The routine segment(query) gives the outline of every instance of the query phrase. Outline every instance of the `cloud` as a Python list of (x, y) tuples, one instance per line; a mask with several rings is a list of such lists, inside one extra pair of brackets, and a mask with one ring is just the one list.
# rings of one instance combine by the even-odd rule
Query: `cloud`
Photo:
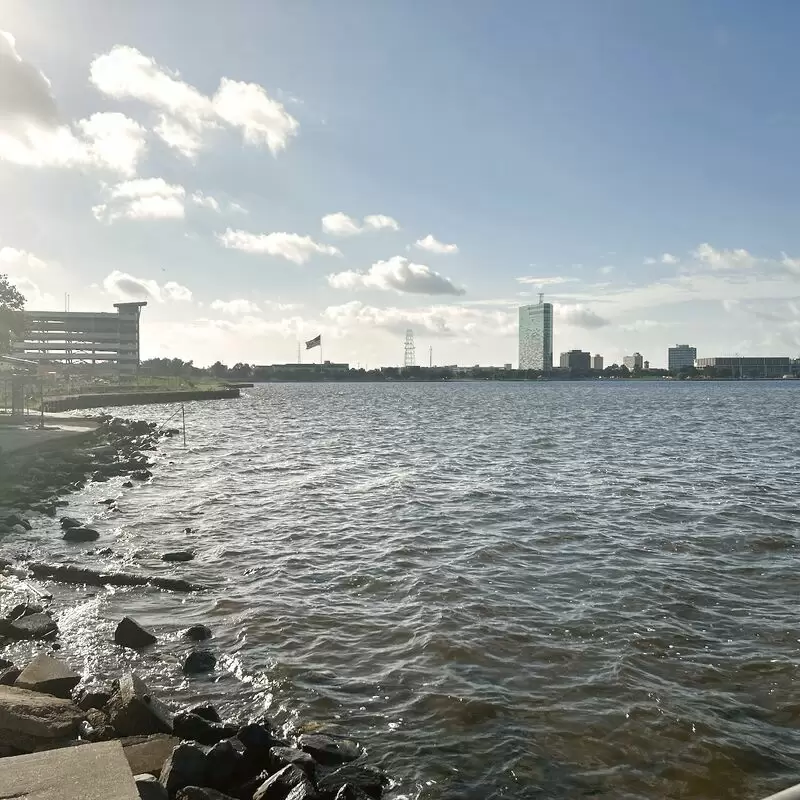
[(221, 209), (220, 203), (212, 195), (205, 195), (202, 191), (193, 192), (192, 199), (193, 203), (201, 207), (207, 208), (219, 213)]
[(392, 290), (402, 293), (434, 295), (461, 295), (465, 293), (465, 289), (455, 286), (452, 281), (425, 265), (415, 264), (400, 256), (396, 256), (386, 261), (374, 263), (367, 272), (346, 271), (328, 276), (328, 284), (334, 288), (347, 289), (372, 288), (382, 290)]
[(229, 211), (233, 213), (237, 213), (248, 214), (248, 210), (240, 204), (236, 202), (230, 202), (228, 206)]
[(576, 278), (559, 276), (545, 277), (523, 276), (516, 279), (518, 283), (532, 285), (544, 286), (557, 285), (574, 282), (578, 282)]
[(154, 280), (135, 277), (115, 269), (102, 281), (105, 291), (124, 300), (152, 300), (158, 302), (172, 301), (189, 302), (192, 298), (192, 293), (188, 288), (173, 281), (167, 282), (162, 287)]
[(399, 230), (399, 224), (391, 217), (379, 214), (368, 215), (364, 217), (362, 223), (342, 212), (336, 212), (323, 216), (322, 221), (322, 228), (324, 232), (337, 236), (354, 236), (370, 230), (379, 230), (384, 229)]
[(600, 274), (608, 275), (612, 273), (615, 269), (615, 265), (605, 265), (599, 269)]
[(663, 253), (660, 259), (662, 264), (673, 265), (678, 263), (679, 259), (678, 257), (669, 253)]
[(108, 189), (109, 201), (93, 207), (93, 213), (98, 220), (110, 222), (123, 218), (136, 220), (147, 219), (182, 219), (185, 215), (185, 190), (182, 186), (169, 184), (162, 178), (132, 179), (118, 184)]
[(0, 269), (28, 268), (29, 269), (38, 270), (48, 267), (47, 263), (30, 252), (7, 246), (0, 248)]
[(563, 323), (570, 326), (591, 330), (598, 329), (610, 324), (609, 320), (602, 317), (593, 311), (581, 305), (570, 306), (558, 305), (556, 308), (556, 314)]
[(236, 299), (229, 301), (224, 301), (217, 299), (212, 302), (210, 306), (213, 310), (217, 310), (227, 314), (236, 315), (243, 315), (261, 312), (258, 305), (246, 299)]
[(22, 294), (26, 300), (26, 307), (29, 309), (52, 309), (57, 304), (54, 296), (41, 290), (38, 284), (27, 277), (21, 276), (9, 276), (10, 281)]
[(619, 325), (620, 330), (628, 332), (639, 332), (660, 327), (669, 327), (670, 323), (656, 321), (649, 319), (640, 319), (633, 322)]
[(704, 264), (710, 266), (712, 270), (746, 270), (755, 266), (759, 261), (745, 249), (718, 250), (707, 243), (702, 243), (692, 253), (693, 257)]
[(451, 244), (446, 244), (437, 240), (434, 236), (430, 234), (414, 243), (416, 247), (432, 253), (441, 254), (455, 254), (459, 252), (459, 248), (455, 243)]
[(55, 127), (58, 122), (58, 113), (50, 82), (41, 71), (23, 60), (17, 51), (15, 39), (12, 34), (0, 30), (0, 119), (6, 121), (22, 120), (33, 122), (44, 127)]
[(100, 92), (117, 99), (131, 99), (141, 101), (160, 112), (156, 133), (169, 145), (190, 158), (194, 158), (202, 145), (204, 135), (223, 124), (238, 130), (247, 144), (266, 147), (274, 154), (279, 153), (298, 132), (299, 124), (278, 101), (270, 97), (264, 88), (258, 84), (242, 82), (222, 77), (215, 94), (208, 96), (133, 47), (117, 45), (108, 52), (95, 58), (90, 67), (90, 81)]
[(242, 230), (236, 230), (229, 228), (222, 234), (218, 234), (217, 239), (225, 248), (234, 249), (253, 254), (264, 254), (283, 258), (297, 264), (304, 264), (315, 254), (337, 256), (342, 254), (337, 248), (316, 242), (309, 236), (305, 236), (293, 233), (277, 232), (266, 234), (255, 234)]
[(652, 257), (647, 257), (643, 260), (644, 265), (653, 265), (657, 263), (657, 259), (656, 259)]

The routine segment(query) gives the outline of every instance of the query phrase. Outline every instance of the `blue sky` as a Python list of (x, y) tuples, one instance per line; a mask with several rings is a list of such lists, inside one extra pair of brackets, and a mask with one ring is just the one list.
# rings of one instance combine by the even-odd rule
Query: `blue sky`
[(485, 3), (471, 0), (292, 2), (139, 2), (7, 0), (0, 17), (0, 194), (0, 270), (12, 275), (33, 306), (62, 307), (68, 291), (72, 308), (105, 308), (122, 298), (148, 299), (143, 318), (143, 354), (265, 363), (295, 359), (297, 341), (322, 333), (326, 358), (370, 365), (399, 363), (405, 328), (414, 329), (420, 354), (432, 345), (435, 363), (488, 364), (516, 361), (516, 307), (543, 291), (555, 305), (555, 351), (580, 348), (602, 353), (610, 363), (637, 349), (658, 366), (675, 342), (694, 344), (700, 354), (800, 354), (800, 209), (796, 133), (800, 116), (797, 38), (800, 8), (795, 2), (702, 2), (636, 3), (608, 0)]

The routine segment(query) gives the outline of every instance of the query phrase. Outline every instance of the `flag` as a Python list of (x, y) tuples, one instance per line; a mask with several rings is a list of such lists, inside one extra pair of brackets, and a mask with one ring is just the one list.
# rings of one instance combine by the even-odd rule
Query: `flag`
[(316, 347), (321, 347), (321, 335), (319, 335), (312, 339), (305, 342), (306, 348), (307, 350), (312, 349)]

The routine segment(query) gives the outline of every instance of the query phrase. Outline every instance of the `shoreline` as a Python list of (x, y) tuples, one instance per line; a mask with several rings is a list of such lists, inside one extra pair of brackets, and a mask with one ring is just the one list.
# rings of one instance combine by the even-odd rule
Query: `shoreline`
[(55, 413), (76, 410), (83, 410), (95, 408), (174, 403), (205, 400), (235, 399), (241, 396), (240, 387), (234, 386), (217, 389), (160, 391), (138, 391), (78, 394), (49, 397), (43, 400), (43, 409), (45, 413)]

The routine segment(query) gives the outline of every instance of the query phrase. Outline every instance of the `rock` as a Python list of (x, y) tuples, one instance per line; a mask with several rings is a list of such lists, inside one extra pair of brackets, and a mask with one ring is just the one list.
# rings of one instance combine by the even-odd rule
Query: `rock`
[(205, 587), (180, 579), (166, 578), (150, 576), (142, 576), (119, 572), (105, 572), (64, 564), (49, 564), (38, 562), (30, 562), (27, 567), (35, 577), (43, 579), (51, 579), (62, 583), (79, 584), (84, 584), (96, 586), (145, 586), (149, 585), (166, 590), (181, 592), (202, 591)]
[(334, 800), (370, 800), (371, 796), (367, 794), (358, 787), (350, 784), (345, 784), (337, 792)]
[(286, 800), (317, 800), (318, 796), (313, 786), (310, 782), (298, 784), (286, 797)]
[(309, 753), (295, 748), (282, 746), (275, 746), (270, 749), (269, 754), (269, 760), (272, 770), (276, 771), (288, 765), (294, 765), (303, 769), (309, 777), (314, 778), (317, 765), (314, 759)]
[(189, 786), (180, 790), (176, 795), (177, 800), (235, 800), (228, 795), (210, 788), (195, 786)]
[(55, 621), (45, 613), (36, 613), (21, 618), (12, 622), (8, 627), (6, 635), (14, 639), (29, 639), (38, 640), (54, 638), (58, 632), (58, 627)]
[(334, 794), (346, 785), (356, 789), (376, 800), (380, 800), (384, 790), (389, 784), (389, 779), (385, 774), (374, 768), (363, 765), (348, 763), (325, 775), (318, 780), (317, 785), (320, 793), (329, 793)]
[(132, 473), (130, 477), (134, 480), (143, 481), (147, 480), (152, 477), (152, 473), (146, 469), (141, 469), (143, 470), (138, 470)]
[(76, 542), (85, 542), (94, 541), (98, 539), (100, 535), (99, 532), (93, 529), (84, 527), (71, 527), (73, 528), (66, 529), (62, 537), (65, 541)]
[(162, 554), (161, 559), (166, 562), (187, 562), (194, 559), (195, 555), (192, 551), (172, 551)]
[(165, 762), (169, 756), (180, 743), (180, 739), (173, 736), (161, 734), (146, 736), (134, 736), (121, 739), (124, 754), (133, 773), (146, 772), (158, 777)]
[(289, 764), (271, 776), (257, 788), (251, 800), (284, 800), (292, 790), (298, 786), (306, 784), (313, 791), (313, 786), (304, 770), (294, 764)]
[(72, 702), (49, 695), (9, 686), (0, 686), (0, 745), (9, 745), (26, 752), (62, 742), (74, 738), (83, 713)]
[(116, 500), (112, 498), (106, 498), (106, 499), (99, 501), (98, 500), (98, 504), (102, 504), (108, 506), (116, 504)]
[(113, 693), (104, 689), (92, 688), (87, 687), (73, 693), (73, 697), (74, 701), (78, 707), (85, 711), (92, 709), (103, 709), (108, 703)]
[(108, 723), (108, 719), (104, 713), (96, 709), (90, 709), (86, 714), (86, 720), (80, 724), (79, 732), (82, 739), (93, 743), (112, 740), (118, 738), (115, 729)]
[(156, 643), (157, 639), (154, 635), (140, 626), (136, 621), (129, 617), (124, 617), (119, 623), (115, 631), (114, 640), (119, 645), (133, 649), (140, 649)]
[(184, 632), (184, 636), (195, 641), (202, 641), (211, 638), (213, 634), (207, 626), (201, 624), (197, 624), (190, 627)]
[(222, 740), (235, 736), (236, 732), (235, 728), (217, 723), (211, 722), (195, 714), (187, 712), (182, 712), (175, 715), (173, 721), (173, 730), (176, 736), (198, 742), (204, 745), (213, 745)]
[(73, 690), (80, 681), (80, 675), (72, 671), (66, 664), (43, 653), (39, 653), (22, 672), (15, 682), (15, 686), (32, 691), (41, 692), (65, 699), (69, 699)]
[(104, 483), (109, 481), (109, 477), (101, 471), (96, 471), (92, 476), (92, 482)]
[(193, 674), (211, 672), (215, 669), (216, 663), (216, 657), (210, 651), (204, 650), (190, 652), (185, 660), (182, 669), (184, 673)]
[(211, 722), (221, 723), (222, 719), (214, 706), (209, 703), (195, 705), (187, 710), (191, 713), (201, 717)]
[(205, 753), (195, 742), (184, 742), (176, 746), (165, 762), (159, 780), (170, 797), (174, 797), (179, 790), (189, 786), (198, 786), (204, 784), (206, 768)]
[(134, 485), (132, 481), (128, 480), (126, 480), (126, 481), (122, 483), (122, 487), (125, 488), (133, 488)]
[(325, 766), (337, 765), (356, 760), (363, 752), (357, 743), (345, 738), (335, 737), (324, 734), (304, 734), (298, 738), (298, 747), (312, 756), (316, 761)]
[(226, 789), (235, 782), (240, 775), (244, 758), (244, 747), (236, 738), (221, 740), (211, 747), (206, 755), (206, 776), (205, 781), (206, 785), (219, 789)]
[(145, 683), (134, 674), (128, 673), (119, 678), (119, 687), (112, 696), (106, 708), (111, 723), (120, 736), (131, 736), (139, 734), (164, 733), (171, 733), (173, 728), (173, 714), (165, 704), (151, 695)]
[(13, 621), (32, 614), (44, 612), (44, 607), (38, 604), (29, 602), (17, 604), (6, 614), (6, 619), (9, 621)]
[(140, 774), (133, 777), (139, 794), (140, 800), (168, 800), (168, 794), (165, 788), (153, 774)]
[(6, 526), (13, 529), (15, 526), (19, 526), (25, 531), (33, 530), (30, 521), (17, 514), (13, 513), (6, 516), (5, 521)]
[(0, 686), (13, 686), (21, 673), (21, 669), (13, 665), (9, 666), (0, 671)]

